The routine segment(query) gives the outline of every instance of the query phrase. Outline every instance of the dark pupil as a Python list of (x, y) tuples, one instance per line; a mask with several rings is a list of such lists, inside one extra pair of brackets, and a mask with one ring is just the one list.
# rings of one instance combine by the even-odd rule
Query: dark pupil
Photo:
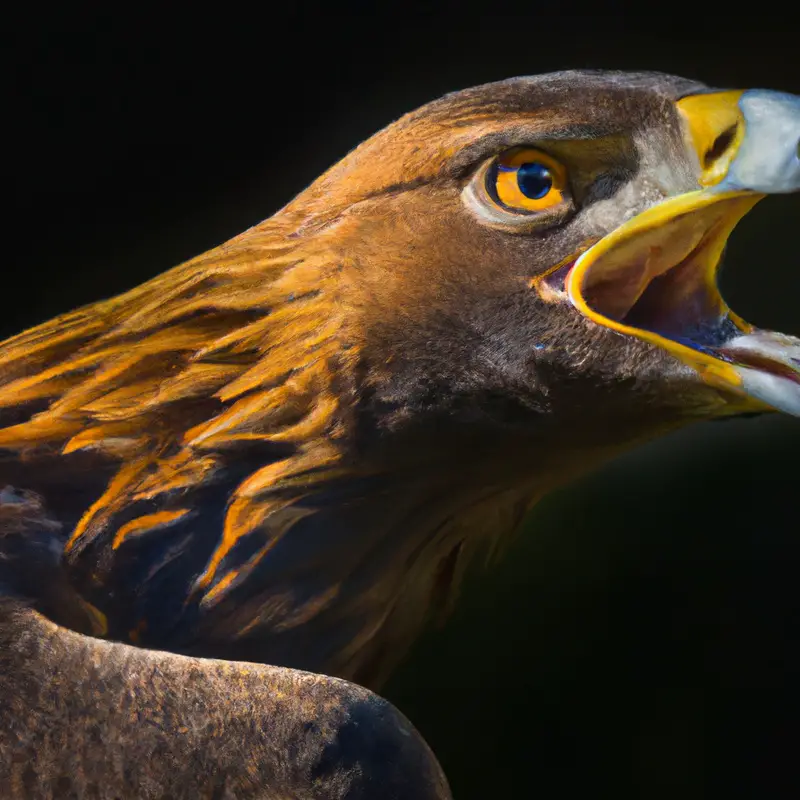
[(547, 167), (540, 163), (533, 162), (523, 164), (518, 168), (517, 175), (518, 185), (522, 194), (531, 199), (540, 199), (546, 196), (553, 186), (553, 179), (551, 174)]

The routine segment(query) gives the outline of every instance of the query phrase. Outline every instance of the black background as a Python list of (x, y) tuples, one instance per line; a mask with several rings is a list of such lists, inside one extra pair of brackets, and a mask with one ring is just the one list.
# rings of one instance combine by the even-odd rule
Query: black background
[[(73, 307), (129, 288), (272, 214), (351, 147), (406, 111), (448, 91), (504, 77), (578, 67), (662, 70), (726, 87), (762, 86), (800, 93), (798, 34), (787, 19), (716, 3), (679, 8), (665, 2), (639, 12), (609, 2), (587, 14), (576, 7), (533, 1), (514, 14), (505, 5), (490, 16), (456, 3), (416, 9), (412, 4), (304, 6), (254, 11), (221, 4), (210, 13), (145, 14), (121, 3), (109, 11), (35, 9), (5, 23), (12, 40), (7, 67), (3, 193), (11, 206), (3, 241), (0, 334), (6, 335)], [(386, 690), (425, 734), (446, 767), (456, 798), (547, 797), (683, 798), (796, 796), (800, 613), (798, 502), (800, 421), (775, 416), (700, 426), (644, 448), (544, 502), (503, 560), (486, 571), (477, 570), (451, 623), (426, 636)], [(756, 323), (800, 335), (797, 197), (763, 202), (736, 233), (721, 285), (737, 312)]]

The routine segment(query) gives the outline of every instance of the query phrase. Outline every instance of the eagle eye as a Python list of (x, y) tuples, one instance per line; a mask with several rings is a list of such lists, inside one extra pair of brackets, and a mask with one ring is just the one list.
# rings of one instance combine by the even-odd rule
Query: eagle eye
[(524, 213), (542, 211), (563, 204), (566, 185), (566, 171), (560, 163), (548, 155), (537, 150), (529, 148), (515, 148), (499, 155), (494, 161), (487, 174), (487, 192), (499, 204), (509, 210)]
[(485, 224), (514, 233), (526, 233), (561, 222), (574, 210), (565, 166), (551, 155), (530, 147), (516, 147), (500, 153), (484, 163), (464, 190), (463, 199), (469, 209)]

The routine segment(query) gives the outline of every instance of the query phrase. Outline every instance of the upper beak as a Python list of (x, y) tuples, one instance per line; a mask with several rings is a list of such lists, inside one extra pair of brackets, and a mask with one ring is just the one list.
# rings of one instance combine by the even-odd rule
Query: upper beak
[(800, 416), (800, 339), (756, 328), (735, 315), (721, 298), (715, 280), (727, 239), (739, 220), (765, 195), (800, 191), (800, 97), (763, 89), (689, 95), (676, 103), (684, 124), (687, 144), (697, 161), (698, 189), (661, 202), (634, 217), (595, 244), (578, 258), (565, 281), (570, 300), (582, 313), (599, 324), (658, 345), (697, 371), (703, 379), (735, 399), (736, 410), (772, 408)]

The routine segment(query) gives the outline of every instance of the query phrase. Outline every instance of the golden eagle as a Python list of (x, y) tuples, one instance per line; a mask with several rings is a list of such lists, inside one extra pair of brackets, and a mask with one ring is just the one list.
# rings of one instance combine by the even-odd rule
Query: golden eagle
[[(432, 615), (447, 612), (471, 557), (508, 537), (540, 496), (622, 449), (690, 422), (774, 408), (800, 416), (800, 340), (750, 326), (726, 306), (715, 285), (726, 239), (738, 221), (764, 196), (800, 190), (800, 98), (767, 90), (725, 91), (657, 73), (567, 72), (508, 80), (447, 95), (401, 118), (357, 148), (270, 219), (127, 293), (71, 312), (0, 343), (0, 520), (7, 594), (34, 603), (35, 612), (8, 604), (2, 635), (33, 647), (4, 665), (0, 718), (13, 712), (18, 740), (0, 741), (4, 784), (45, 791), (24, 769), (34, 755), (48, 762), (47, 779), (83, 789), (102, 781), (104, 762), (74, 756), (91, 739), (125, 738), (111, 720), (76, 722), (60, 737), (45, 737), (42, 718), (26, 711), (58, 657), (64, 665), (55, 690), (88, 707), (100, 698), (157, 727), (163, 735), (135, 749), (139, 765), (105, 766), (137, 797), (188, 786), (172, 764), (184, 752), (198, 774), (234, 774), (241, 749), (243, 771), (287, 757), (293, 768), (253, 773), (235, 796), (350, 797), (446, 797), (446, 784), (424, 745), (393, 710), (370, 693), (329, 677), (298, 683), (297, 668), (378, 688)], [(228, 719), (207, 741), (185, 722), (189, 703), (194, 718)], [(374, 777), (406, 758), (419, 782)], [(215, 690), (180, 692), (189, 673)], [(118, 704), (134, 684), (147, 702)], [(359, 712), (365, 719), (357, 736), (344, 724)], [(379, 716), (381, 734), (363, 735)]]

